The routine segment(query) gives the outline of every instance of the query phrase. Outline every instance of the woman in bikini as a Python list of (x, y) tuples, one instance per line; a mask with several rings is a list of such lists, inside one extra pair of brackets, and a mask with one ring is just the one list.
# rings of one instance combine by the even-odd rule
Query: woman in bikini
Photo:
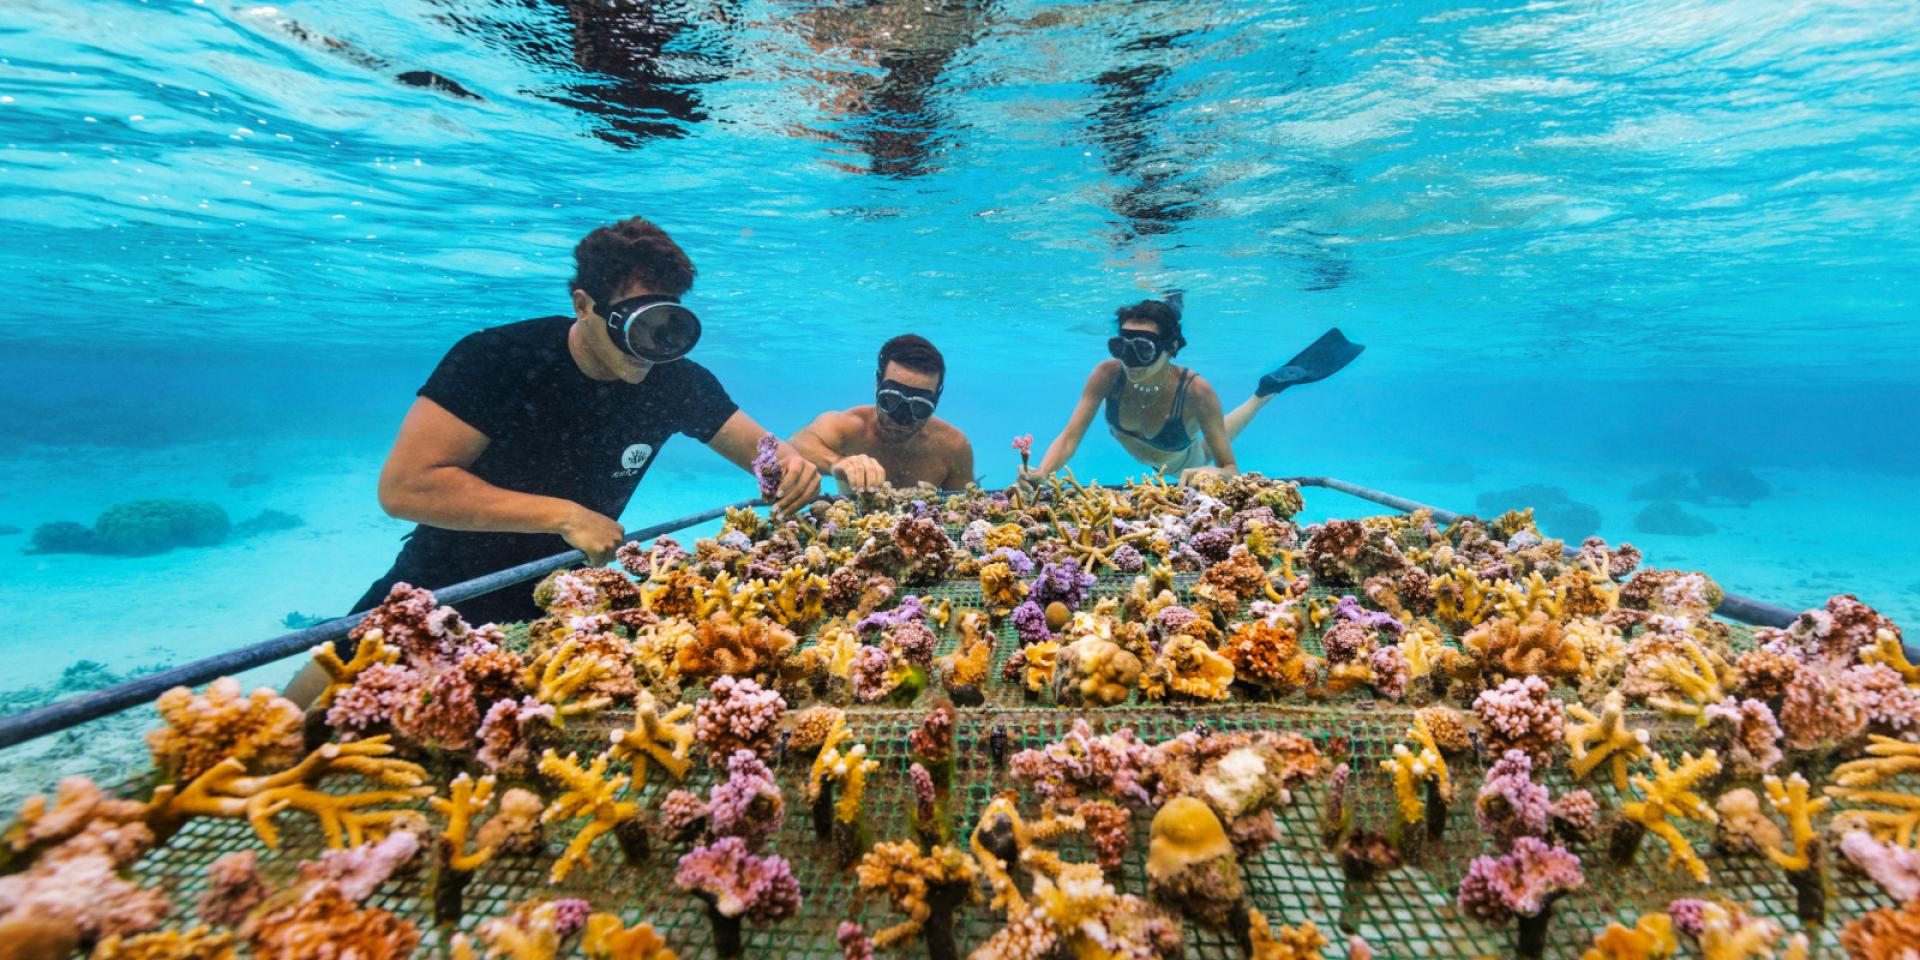
[(1180, 298), (1176, 292), (1165, 301), (1149, 300), (1117, 310), (1118, 334), (1108, 342), (1113, 357), (1098, 364), (1088, 378), (1070, 421), (1048, 447), (1037, 468), (1021, 472), (1022, 483), (1035, 483), (1068, 463), (1102, 405), (1108, 427), (1118, 442), (1140, 463), (1186, 483), (1206, 475), (1231, 476), (1238, 473), (1231, 442), (1271, 397), (1257, 395), (1226, 414), (1212, 385), (1191, 370), (1172, 363), (1186, 342), (1181, 332)]

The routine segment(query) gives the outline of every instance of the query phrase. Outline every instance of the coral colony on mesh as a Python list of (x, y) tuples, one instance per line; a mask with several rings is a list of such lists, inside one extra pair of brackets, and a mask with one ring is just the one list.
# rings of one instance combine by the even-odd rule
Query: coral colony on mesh
[[(791, 521), (736, 510), (712, 539), (626, 544), (615, 567), (554, 572), (534, 589), (546, 616), (522, 625), (471, 624), (420, 588), (400, 584), (340, 648), (313, 651), (332, 683), (310, 711), (229, 678), (159, 698), (150, 776), (116, 787), (72, 777), (24, 803), (0, 839), (0, 956), (128, 958), (647, 958), (890, 954), (953, 958), (1499, 956), (1613, 958), (1916, 957), (1920, 944), (1920, 669), (1906, 659), (1899, 627), (1848, 595), (1782, 629), (1747, 630), (1713, 617), (1724, 593), (1705, 573), (1644, 567), (1631, 545), (1551, 540), (1524, 510), (1440, 526), (1425, 512), (1301, 526), (1295, 486), (1245, 474), (1182, 488), (1157, 479), (1110, 489), (1058, 478), (1033, 490), (899, 491), (814, 504)], [(769, 442), (754, 465), (767, 492), (781, 483)]]

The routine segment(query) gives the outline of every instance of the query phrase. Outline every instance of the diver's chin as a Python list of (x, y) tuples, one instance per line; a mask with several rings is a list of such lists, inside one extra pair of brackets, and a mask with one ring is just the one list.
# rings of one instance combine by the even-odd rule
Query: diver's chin
[(877, 433), (881, 440), (888, 443), (901, 443), (911, 438), (920, 431), (918, 426), (903, 426), (883, 418), (878, 424)]
[(1154, 367), (1150, 365), (1145, 367), (1134, 367), (1130, 366), (1124, 367), (1124, 373), (1129, 383), (1137, 384), (1151, 380), (1154, 375)]

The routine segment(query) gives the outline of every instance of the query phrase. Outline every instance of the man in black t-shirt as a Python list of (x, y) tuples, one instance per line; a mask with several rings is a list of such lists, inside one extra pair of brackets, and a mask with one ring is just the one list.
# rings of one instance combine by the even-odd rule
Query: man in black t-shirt
[[(576, 246), (571, 315), (536, 319), (478, 331), (456, 343), (419, 391), (379, 477), (379, 503), (389, 515), (418, 522), (391, 569), (368, 589), (352, 610), (365, 610), (381, 602), (396, 581), (435, 589), (575, 547), (596, 565), (606, 563), (624, 539), (619, 517), (661, 446), (676, 432), (694, 438), (749, 472), (765, 430), (737, 407), (709, 370), (683, 357), (699, 338), (699, 321), (677, 302), (696, 276), (689, 258), (659, 227), (637, 216), (593, 231)], [(518, 621), (540, 616), (527, 584), (453, 604), (470, 623)], [(782, 482), (775, 496), (775, 510), (792, 513), (819, 494), (818, 469), (781, 442)]]

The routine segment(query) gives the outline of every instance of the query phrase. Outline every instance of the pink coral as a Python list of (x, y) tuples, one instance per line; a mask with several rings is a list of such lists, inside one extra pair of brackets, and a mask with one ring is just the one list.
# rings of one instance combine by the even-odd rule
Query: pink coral
[(1475, 815), (1478, 828), (1491, 838), (1497, 849), (1506, 850), (1521, 836), (1544, 837), (1548, 830), (1552, 806), (1547, 788), (1531, 780), (1532, 762), (1527, 754), (1519, 750), (1509, 750), (1488, 771), (1476, 798)]
[(590, 903), (584, 899), (574, 898), (564, 898), (551, 901), (554, 909), (553, 927), (556, 934), (563, 940), (585, 927), (593, 911)]
[(344, 897), (355, 902), (364, 901), (394, 874), (407, 864), (420, 849), (419, 838), (409, 830), (394, 831), (378, 842), (371, 842), (348, 848), (324, 850), (317, 861), (308, 861), (300, 865), (301, 877), (306, 880), (331, 882), (336, 885)]
[(1536, 837), (1519, 837), (1514, 843), (1511, 852), (1501, 857), (1479, 857), (1472, 862), (1460, 885), (1457, 898), (1460, 909), (1469, 916), (1494, 925), (1504, 924), (1514, 916), (1531, 917), (1540, 915), (1558, 897), (1583, 887), (1585, 879), (1578, 857), (1562, 848), (1549, 845)]
[(788, 862), (780, 856), (757, 857), (749, 852), (744, 841), (738, 837), (723, 837), (709, 845), (696, 848), (679, 859), (675, 875), (676, 886), (705, 898), (723, 917), (749, 919), (759, 922), (778, 921), (794, 915), (799, 909), (801, 892)]
[(86, 853), (61, 859), (43, 859), (24, 872), (0, 877), (0, 921), (35, 919), (55, 921), (71, 925), (88, 938), (137, 933), (156, 927), (172, 910), (166, 895), (120, 878), (117, 864), (105, 853)]
[(252, 773), (279, 771), (298, 759), (303, 745), (301, 709), (265, 686), (245, 695), (237, 678), (220, 677), (198, 696), (185, 686), (170, 688), (157, 699), (156, 708), (167, 725), (148, 732), (146, 740), (158, 771), (185, 783), (229, 757), (244, 761)]
[(1361, 622), (1342, 620), (1327, 630), (1322, 639), (1325, 658), (1330, 664), (1344, 663), (1368, 656), (1377, 644), (1377, 633)]
[(555, 707), (529, 696), (517, 701), (505, 698), (494, 703), (481, 723), (477, 736), (481, 745), (475, 757), (490, 770), (498, 772), (505, 768), (527, 766), (534, 760), (527, 744), (529, 726), (536, 722), (552, 722), (557, 714)]
[(695, 737), (708, 751), (709, 765), (719, 766), (736, 751), (744, 749), (759, 753), (770, 749), (778, 726), (786, 711), (786, 702), (778, 692), (764, 688), (751, 679), (727, 676), (716, 679), (709, 686), (710, 697), (698, 701), (694, 716)]
[(1591, 792), (1584, 789), (1577, 789), (1565, 793), (1555, 800), (1551, 809), (1550, 818), (1555, 834), (1570, 841), (1582, 843), (1591, 843), (1597, 840), (1601, 828), (1599, 804)]
[(1404, 698), (1409, 682), (1409, 666), (1397, 645), (1384, 645), (1375, 649), (1368, 659), (1368, 666), (1372, 675), (1374, 688), (1379, 695), (1396, 702)]
[(1512, 749), (1521, 749), (1537, 761), (1544, 762), (1562, 739), (1564, 720), (1561, 704), (1550, 696), (1548, 683), (1539, 676), (1509, 679), (1497, 688), (1484, 691), (1475, 699), (1474, 709), (1485, 729), (1489, 745), (1502, 752)]
[(402, 703), (417, 691), (421, 678), (415, 670), (395, 664), (374, 664), (358, 674), (351, 685), (337, 694), (329, 706), (326, 716), (327, 724), (343, 735), (360, 735), (389, 724)]
[(250, 912), (273, 892), (258, 875), (256, 851), (243, 850), (224, 855), (210, 863), (207, 872), (207, 888), (201, 897), (198, 907), (200, 919), (204, 922), (227, 927), (237, 927)]
[(909, 748), (913, 756), (930, 764), (941, 765), (953, 757), (955, 710), (950, 704), (942, 703), (935, 706), (922, 721), (921, 725), (909, 734)]
[(910, 620), (886, 630), (884, 643), (904, 662), (926, 669), (932, 666), (937, 639), (932, 629), (920, 620)]
[(892, 670), (892, 661), (885, 650), (877, 646), (867, 645), (859, 648), (854, 657), (850, 670), (850, 681), (855, 699), (865, 703), (877, 702), (887, 697), (897, 685)]
[(1838, 595), (1829, 599), (1823, 609), (1804, 612), (1786, 631), (1808, 661), (1834, 668), (1853, 662), (1859, 650), (1874, 645), (1878, 633), (1885, 631), (1898, 643), (1902, 637), (1899, 626), (1852, 595)]
[(1667, 907), (1667, 911), (1673, 923), (1675, 931), (1684, 936), (1697, 939), (1704, 931), (1707, 902), (1703, 900), (1690, 898), (1672, 900)]
[(397, 735), (414, 743), (461, 751), (472, 746), (481, 718), (473, 688), (466, 674), (456, 667), (443, 667), (423, 676), (417, 688), (404, 697), (392, 716), (392, 728)]
[(1078, 800), (1084, 795), (1104, 795), (1136, 807), (1150, 804), (1155, 762), (1154, 750), (1127, 728), (1096, 737), (1086, 719), (1077, 719), (1066, 736), (1039, 749), (1022, 750), (1012, 757), (1009, 769), (1014, 779), (1031, 784), (1044, 800), (1062, 805)]
[(1920, 695), (1907, 685), (1898, 671), (1883, 663), (1853, 665), (1840, 675), (1840, 685), (1866, 717), (1870, 732), (1899, 737), (1920, 729)]
[(1867, 717), (1854, 701), (1849, 691), (1840, 685), (1835, 678), (1817, 669), (1802, 669), (1797, 672), (1787, 688), (1778, 717), (1786, 746), (1794, 750), (1814, 750), (1838, 746), (1861, 736), (1867, 726)]
[(908, 772), (909, 780), (914, 800), (913, 820), (916, 824), (930, 826), (935, 825), (937, 818), (937, 797), (931, 773), (921, 764), (917, 762), (910, 765)]
[(1839, 848), (1846, 860), (1865, 873), (1895, 900), (1903, 903), (1920, 897), (1920, 850), (1877, 841), (1867, 831), (1850, 831), (1842, 837)]
[(874, 960), (874, 945), (861, 924), (850, 920), (842, 920), (836, 931), (836, 942), (840, 945), (842, 952), (842, 960)]
[(742, 749), (734, 752), (727, 760), (729, 775), (727, 780), (712, 787), (709, 795), (708, 810), (709, 829), (714, 836), (738, 836), (754, 849), (778, 831), (785, 818), (785, 802), (769, 768), (752, 750)]
[(349, 634), (349, 643), (357, 643), (367, 633), (378, 629), (386, 642), (401, 651), (404, 662), (414, 666), (452, 662), (477, 632), (471, 629), (453, 608), (440, 606), (430, 591), (403, 582), (394, 584), (385, 601), (367, 613)]
[(1767, 703), (1754, 699), (1739, 701), (1729, 697), (1720, 703), (1708, 705), (1703, 714), (1708, 727), (1705, 737), (1713, 743), (1728, 771), (1736, 777), (1758, 777), (1771, 771), (1784, 757), (1780, 747), (1782, 731)]

